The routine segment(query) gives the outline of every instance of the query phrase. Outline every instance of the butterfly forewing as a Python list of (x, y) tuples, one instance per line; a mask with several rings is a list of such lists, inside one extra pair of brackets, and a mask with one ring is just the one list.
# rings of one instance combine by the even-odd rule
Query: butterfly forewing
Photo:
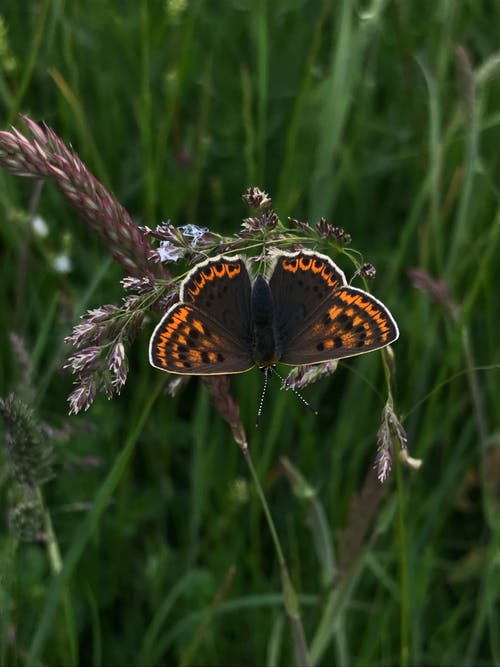
[(189, 274), (183, 282), (180, 291), (180, 301), (191, 304), (219, 323), (235, 338), (243, 342), (248, 341), (251, 329), (251, 314), (250, 309), (251, 281), (244, 260), (240, 257), (231, 257), (219, 256), (197, 265)]
[(303, 326), (283, 347), (281, 361), (293, 365), (312, 364), (361, 354), (384, 347), (397, 339), (399, 332), (393, 317), (384, 305), (365, 291), (347, 285), (333, 290), (323, 304), (320, 312), (317, 311), (304, 321)]
[(334, 290), (346, 284), (345, 276), (329, 257), (310, 251), (302, 250), (295, 253), (285, 253), (279, 255), (270, 278), (269, 283), (274, 299), (276, 329), (278, 345), (283, 347), (304, 328), (306, 322), (319, 316), (320, 313), (324, 313), (325, 305)]

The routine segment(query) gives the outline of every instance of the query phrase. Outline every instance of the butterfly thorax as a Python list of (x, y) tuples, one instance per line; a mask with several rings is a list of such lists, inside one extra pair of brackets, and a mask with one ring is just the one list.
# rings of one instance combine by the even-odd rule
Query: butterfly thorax
[(251, 304), (252, 312), (252, 351), (253, 359), (259, 367), (263, 367), (274, 365), (279, 359), (281, 355), (276, 343), (276, 338), (273, 297), (268, 282), (259, 274), (253, 284)]

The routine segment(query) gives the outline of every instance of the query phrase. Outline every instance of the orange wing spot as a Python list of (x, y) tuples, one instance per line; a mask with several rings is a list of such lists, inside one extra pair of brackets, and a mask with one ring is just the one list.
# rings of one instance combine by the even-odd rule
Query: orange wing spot
[(201, 322), (200, 320), (194, 319), (192, 323), (192, 325), (199, 333), (204, 334), (205, 334), (205, 331)]
[(207, 281), (207, 278), (203, 272), (200, 272), (199, 276), (194, 277), (193, 280), (194, 285), (187, 290), (192, 297), (196, 297), (204, 287)]
[(294, 273), (296, 273), (298, 269), (299, 265), (298, 258), (288, 259), (290, 258), (286, 258), (282, 260), (282, 268), (287, 271)]
[(225, 269), (225, 265), (222, 263), (218, 264), (213, 264), (211, 268), (210, 273), (211, 273), (210, 280), (214, 280), (216, 278), (223, 278), (226, 272)]
[[(380, 309), (368, 301), (360, 299), (359, 301), (359, 305), (375, 322), (379, 327), (383, 333), (388, 333), (389, 330), (388, 321)], [(365, 328), (370, 325), (365, 324)], [(387, 336), (383, 339), (387, 338)]]
[(211, 273), (210, 280), (213, 280), (215, 278), (224, 278), (224, 277), (226, 273), (226, 268), (224, 264), (214, 264), (212, 267)]
[(187, 356), (190, 363), (195, 364), (200, 364), (202, 360), (201, 353), (200, 351), (196, 350), (190, 350)]
[(328, 313), (331, 320), (335, 319), (343, 312), (343, 308), (339, 306), (333, 306), (333, 307), (329, 309)]
[(302, 271), (309, 271), (311, 268), (313, 262), (313, 258), (309, 257), (308, 258), (302, 257), (303, 258), (298, 258), (298, 260), (299, 266)]
[(355, 327), (362, 323), (363, 321), (363, 319), (359, 316), (355, 316), (353, 320), (353, 326)]
[(206, 284), (206, 282), (211, 282), (214, 278), (214, 268), (212, 267), (208, 267), (201, 271), (201, 275), (203, 278), (203, 284)]
[(379, 325), (381, 329), (385, 332), (389, 330), (388, 322), (386, 318), (379, 312), (377, 312), (374, 316), (374, 318)]
[(315, 258), (314, 257), (312, 263), (311, 267), (313, 272), (316, 273), (322, 273), (324, 269), (325, 263)]
[(359, 298), (359, 294), (350, 294), (346, 292), (339, 292), (339, 297), (344, 303), (351, 304), (358, 302)]
[(234, 279), (233, 278), (241, 273), (241, 266), (239, 262), (234, 265), (228, 264), (225, 265), (225, 267), (226, 273), (230, 279)]
[(200, 341), (201, 346), (206, 350), (211, 349), (215, 347), (220, 348), (224, 347), (224, 343), (220, 337), (212, 333), (211, 336)]
[(211, 363), (215, 363), (217, 361), (217, 357), (216, 353), (212, 351), (208, 353), (209, 362)]
[(174, 320), (177, 324), (176, 328), (182, 322), (187, 322), (190, 311), (187, 307), (183, 307), (177, 311), (174, 316)]
[(333, 287), (338, 284), (338, 280), (336, 278), (332, 278), (333, 274), (333, 272), (329, 269), (328, 265), (324, 264), (322, 269), (321, 276), (327, 283), (329, 287)]
[(168, 366), (166, 358), (165, 349), (160, 347), (157, 343), (156, 348), (156, 354), (162, 366), (164, 367)]

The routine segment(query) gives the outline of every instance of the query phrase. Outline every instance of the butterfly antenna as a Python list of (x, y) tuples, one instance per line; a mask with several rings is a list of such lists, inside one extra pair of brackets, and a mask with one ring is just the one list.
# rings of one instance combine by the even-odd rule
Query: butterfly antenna
[(300, 400), (308, 409), (316, 415), (320, 413), (313, 407), (308, 402), (302, 395), (298, 390), (291, 386), (286, 386), (285, 379), (276, 371), (275, 367), (269, 367), (272, 372), (281, 380), (282, 384), (282, 388), (284, 388), (287, 390), (291, 390)]
[(264, 382), (263, 387), (260, 398), (258, 410), (256, 418), (256, 427), (259, 427), (263, 409), (264, 400), (267, 388), (269, 375), (269, 367), (263, 368), (264, 374)]

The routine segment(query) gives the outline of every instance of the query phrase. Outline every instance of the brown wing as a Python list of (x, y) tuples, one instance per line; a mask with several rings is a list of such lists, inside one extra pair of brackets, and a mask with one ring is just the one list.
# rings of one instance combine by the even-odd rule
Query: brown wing
[(234, 257), (218, 256), (195, 266), (183, 282), (180, 289), (180, 301), (194, 306), (224, 327), (234, 337), (240, 340), (248, 340), (251, 330), (251, 282), (243, 257)]
[(365, 291), (348, 286), (344, 286), (333, 291), (318, 309), (304, 321), (302, 326), (282, 348), (281, 362), (293, 365), (312, 364), (361, 354), (384, 347), (397, 339), (399, 335), (397, 324), (388, 309), (379, 301)]
[(303, 250), (293, 253), (284, 253), (279, 255), (270, 278), (269, 284), (274, 300), (277, 344), (281, 349), (302, 330), (304, 323), (315, 317), (316, 312), (323, 312), (325, 302), (330, 296), (333, 290), (346, 284), (345, 276), (329, 257), (309, 250)]
[(242, 372), (248, 370), (254, 365), (249, 346), (240, 341), (216, 321), (195, 307), (184, 303), (178, 303), (169, 310), (157, 326), (150, 340), (149, 355), (150, 363), (155, 367), (172, 373), (192, 375), (210, 375)]
[(242, 258), (219, 256), (196, 265), (180, 286), (180, 302), (168, 310), (156, 328), (150, 340), (149, 354), (150, 362), (153, 366), (172, 373), (199, 375), (234, 373), (246, 371), (254, 365), (251, 352), (251, 307), (250, 303), (251, 285), (247, 268)]

